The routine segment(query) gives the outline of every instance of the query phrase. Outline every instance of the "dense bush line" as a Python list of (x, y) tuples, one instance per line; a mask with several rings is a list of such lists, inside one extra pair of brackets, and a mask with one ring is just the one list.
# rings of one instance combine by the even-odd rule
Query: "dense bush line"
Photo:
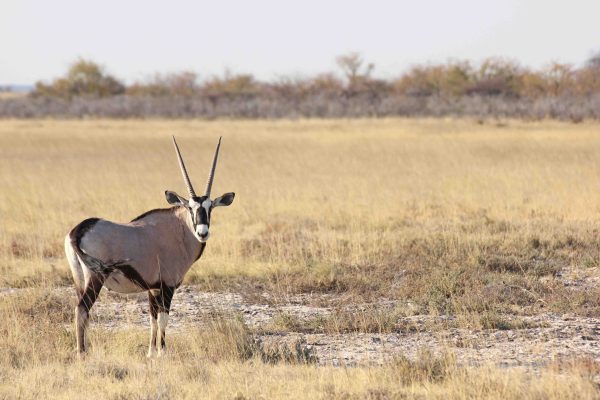
[(296, 99), (262, 96), (224, 98), (215, 100), (201, 96), (194, 97), (168, 96), (161, 97), (124, 95), (102, 98), (77, 97), (69, 100), (49, 97), (36, 98), (32, 97), (12, 98), (0, 100), (0, 117), (17, 118), (65, 117), (70, 118), (95, 117), (118, 118), (257, 118), (381, 117), (392, 116), (468, 116), (478, 118), (513, 118), (536, 119), (553, 118), (579, 122), (586, 118), (600, 119), (600, 93), (587, 98), (567, 97), (544, 97), (537, 99), (519, 99), (503, 97), (467, 96), (449, 99), (439, 97), (419, 98), (402, 95), (393, 95), (377, 98), (362, 96), (329, 98), (317, 95)]
[(147, 118), (154, 117), (179, 118), (222, 118), (371, 117), (396, 116), (469, 116), (478, 118), (511, 117), (535, 119), (552, 118), (580, 121), (586, 118), (596, 119), (600, 118), (600, 55), (593, 57), (581, 68), (555, 63), (535, 72), (505, 59), (488, 59), (476, 67), (468, 62), (450, 62), (446, 64), (416, 66), (396, 80), (375, 79), (371, 75), (374, 65), (365, 65), (360, 55), (354, 53), (336, 58), (344, 78), (328, 73), (309, 78), (281, 79), (276, 82), (262, 82), (247, 74), (228, 74), (202, 81), (192, 71), (158, 76), (143, 82), (137, 82), (127, 86), (93, 62), (81, 60), (73, 64), (65, 76), (48, 83), (38, 82), (34, 91), (29, 96), (0, 98), (0, 117), (34, 118), (43, 117), (73, 117)]

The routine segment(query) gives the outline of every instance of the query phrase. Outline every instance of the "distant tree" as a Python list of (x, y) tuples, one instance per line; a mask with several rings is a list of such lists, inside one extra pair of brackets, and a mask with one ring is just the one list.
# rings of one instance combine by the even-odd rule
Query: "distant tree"
[(473, 69), (468, 61), (460, 61), (456, 62), (452, 62), (446, 65), (444, 69), (444, 78), (441, 83), (443, 92), (455, 96), (460, 96), (464, 94), (468, 86), (473, 80)]
[(575, 71), (575, 79), (577, 83), (577, 94), (587, 96), (600, 93), (600, 51), (592, 55), (586, 62), (584, 67)]
[(343, 90), (344, 86), (342, 81), (332, 73), (324, 73), (320, 74), (309, 80), (307, 89), (309, 93), (314, 94), (318, 94), (328, 96), (338, 96)]
[(397, 92), (412, 96), (421, 97), (425, 97), (439, 94), (439, 88), (436, 82), (434, 67), (417, 65), (411, 68), (408, 72), (404, 74), (398, 79), (396, 81), (394, 85)]
[(463, 95), (473, 80), (473, 70), (469, 63), (465, 61), (451, 62), (447, 64), (419, 66), (414, 67), (395, 82), (394, 87), (400, 93), (419, 97), (423, 97), (435, 95), (442, 96), (458, 96)]
[(242, 96), (246, 97), (258, 94), (261, 86), (251, 74), (233, 74), (227, 70), (223, 77), (214, 77), (207, 81), (200, 87), (203, 94), (213, 97), (219, 97), (223, 96), (230, 97)]
[(177, 74), (171, 75), (167, 81), (172, 92), (177, 95), (186, 96), (192, 96), (197, 92), (198, 88), (197, 82), (198, 78), (196, 73), (189, 71), (184, 71)]
[(308, 83), (306, 79), (297, 77), (287, 77), (280, 77), (274, 82), (263, 84), (262, 94), (273, 97), (277, 97), (289, 100), (298, 99), (304, 97), (308, 92)]
[(586, 62), (586, 66), (587, 68), (600, 69), (600, 51), (596, 51)]
[(539, 98), (543, 96), (547, 93), (548, 89), (548, 82), (544, 75), (537, 72), (525, 70), (520, 74), (519, 81), (519, 96), (527, 98)]
[(520, 76), (522, 72), (522, 68), (514, 61), (501, 58), (488, 58), (482, 62), (474, 77), (475, 82), (467, 89), (467, 94), (477, 94), (490, 96), (499, 95), (507, 95), (518, 96), (520, 89)]
[(369, 63), (363, 69), (364, 60), (360, 53), (356, 52), (353, 52), (336, 57), (336, 62), (345, 76), (351, 89), (369, 80), (371, 74), (375, 67), (373, 63)]
[(188, 97), (196, 95), (199, 90), (197, 73), (189, 71), (182, 72), (165, 75), (156, 74), (153, 78), (146, 82), (136, 82), (127, 88), (127, 94), (137, 96), (143, 95), (156, 97), (159, 96), (179, 96)]
[(576, 76), (572, 65), (554, 62), (540, 72), (547, 82), (546, 91), (547, 95), (555, 96), (573, 94), (575, 89), (575, 82)]
[(37, 81), (33, 95), (52, 96), (70, 98), (79, 96), (106, 97), (121, 94), (125, 92), (125, 86), (118, 80), (112, 76), (106, 73), (103, 67), (96, 63), (88, 60), (80, 59), (71, 65), (65, 77), (56, 79), (49, 85)]

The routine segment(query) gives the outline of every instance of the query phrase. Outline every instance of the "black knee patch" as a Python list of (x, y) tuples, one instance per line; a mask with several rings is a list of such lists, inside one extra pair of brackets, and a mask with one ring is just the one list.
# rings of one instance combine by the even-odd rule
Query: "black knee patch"
[(155, 320), (160, 312), (169, 314), (172, 298), (174, 294), (176, 288), (174, 287), (166, 286), (162, 285), (157, 295), (154, 295), (150, 292), (148, 292), (150, 308), (150, 313)]

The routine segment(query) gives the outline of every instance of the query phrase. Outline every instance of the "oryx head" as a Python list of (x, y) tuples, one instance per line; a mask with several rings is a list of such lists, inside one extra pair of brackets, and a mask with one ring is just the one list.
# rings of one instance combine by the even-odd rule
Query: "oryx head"
[(186, 207), (190, 213), (193, 226), (194, 234), (200, 242), (205, 243), (209, 236), (209, 230), (212, 208), (220, 206), (228, 206), (234, 201), (235, 193), (231, 192), (225, 194), (213, 200), (210, 197), (218, 156), (221, 141), (221, 137), (216, 148), (204, 195), (198, 197), (195, 193), (189, 177), (179, 149), (174, 137), (173, 141), (177, 155), (179, 164), (190, 198), (188, 200), (171, 191), (165, 191), (166, 198), (169, 204)]

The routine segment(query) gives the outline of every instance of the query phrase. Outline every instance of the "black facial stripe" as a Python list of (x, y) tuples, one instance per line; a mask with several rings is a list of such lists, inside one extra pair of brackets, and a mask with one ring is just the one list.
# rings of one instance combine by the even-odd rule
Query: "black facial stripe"
[(192, 221), (195, 226), (202, 225), (209, 225), (210, 217), (210, 211), (208, 211), (202, 206), (203, 202), (209, 198), (206, 196), (202, 196), (200, 197), (193, 197), (192, 200), (200, 205), (196, 210), (190, 209), (192, 218)]
[(209, 225), (209, 219), (206, 211), (204, 207), (200, 207), (192, 211), (192, 220), (195, 226), (196, 225)]
[(209, 220), (208, 217), (206, 210), (204, 207), (200, 207), (199, 209), (200, 219), (200, 223), (203, 224), (208, 225)]

